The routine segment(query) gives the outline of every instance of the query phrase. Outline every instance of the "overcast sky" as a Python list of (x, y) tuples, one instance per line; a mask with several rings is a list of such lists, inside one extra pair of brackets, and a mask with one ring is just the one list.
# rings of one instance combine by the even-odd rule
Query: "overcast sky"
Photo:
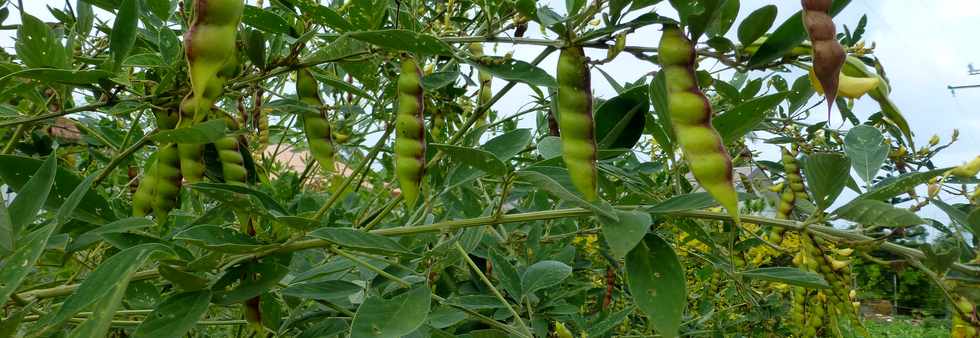
[[(958, 90), (953, 97), (946, 85), (980, 84), (980, 76), (967, 76), (967, 65), (973, 61), (980, 69), (980, 45), (977, 34), (980, 30), (980, 0), (854, 0), (835, 20), (840, 32), (844, 24), (853, 28), (863, 14), (868, 16), (867, 31), (863, 39), (869, 44), (876, 43), (875, 55), (880, 58), (891, 80), (892, 97), (909, 121), (916, 136), (917, 144), (925, 144), (931, 135), (938, 134), (946, 143), (954, 127), (960, 129), (960, 141), (937, 157), (938, 165), (955, 165), (980, 154), (980, 88)], [(655, 70), (653, 65), (626, 54), (601, 68), (621, 82), (633, 81), (641, 74)], [(799, 1), (781, 1), (742, 0), (739, 18), (729, 34), (732, 38), (739, 22), (750, 12), (766, 4), (775, 3), (779, 8), (776, 26), (799, 9)], [(529, 89), (521, 84), (493, 108), (502, 116), (515, 112), (528, 101)], [(515, 58), (531, 61), (541, 49), (531, 46), (514, 47), (508, 44), (499, 44), (494, 51), (492, 46), (486, 46), (487, 52), (499, 55), (513, 51)], [(629, 35), (628, 45), (655, 47), (659, 38), (659, 27), (651, 26)], [(28, 12), (47, 21), (54, 20), (45, 6), (63, 7), (63, 0), (25, 0)], [(597, 96), (607, 98), (616, 95), (611, 87), (598, 72), (593, 72), (593, 88)], [(869, 98), (864, 98), (856, 105), (855, 114), (862, 119), (877, 111), (877, 105)], [(12, 30), (0, 31), (0, 45), (12, 53)], [(548, 5), (563, 14), (565, 0), (539, 1), (539, 5)], [(753, 147), (770, 155), (766, 158), (775, 159), (775, 146), (760, 144)], [(677, 16), (665, 0), (655, 8), (664, 15)], [(556, 53), (539, 65), (550, 72), (555, 68)], [(593, 58), (604, 58), (605, 50), (586, 51)], [(18, 14), (12, 12), (5, 25), (19, 23)], [(540, 36), (538, 28), (532, 24), (528, 36)], [(840, 126), (840, 116), (836, 113), (831, 121), (833, 126)], [(823, 120), (825, 115), (816, 113), (813, 121)], [(926, 216), (945, 218), (933, 211)], [(752, 72), (751, 77), (763, 76), (764, 72)], [(499, 81), (495, 81), (496, 89), (504, 85)]]

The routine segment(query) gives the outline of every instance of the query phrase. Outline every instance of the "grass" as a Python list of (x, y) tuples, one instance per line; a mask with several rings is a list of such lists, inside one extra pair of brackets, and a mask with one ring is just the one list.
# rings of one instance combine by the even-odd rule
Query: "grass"
[(874, 320), (868, 320), (864, 322), (872, 337), (910, 337), (933, 338), (945, 338), (950, 336), (949, 320), (941, 319), (933, 319), (913, 320), (908, 317), (896, 317), (890, 322)]

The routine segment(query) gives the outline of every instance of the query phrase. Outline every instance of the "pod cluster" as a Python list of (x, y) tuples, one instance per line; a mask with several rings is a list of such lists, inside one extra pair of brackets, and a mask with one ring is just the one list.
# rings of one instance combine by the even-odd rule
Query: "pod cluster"
[(803, 16), (803, 23), (812, 43), (813, 71), (825, 93), (826, 100), (828, 105), (828, 117), (837, 95), (840, 75), (846, 56), (845, 51), (836, 38), (836, 29), (832, 17), (828, 14), (833, 0), (802, 0)]
[(313, 107), (313, 111), (303, 111), (302, 116), (304, 127), (304, 132), (307, 138), (310, 151), (315, 160), (320, 163), (322, 169), (328, 176), (334, 172), (334, 163), (335, 149), (331, 129), (324, 105), (320, 97), (318, 84), (312, 73), (307, 69), (301, 69), (297, 71), (296, 89), (297, 97), (304, 104)]
[[(218, 157), (221, 164), (223, 177), (225, 183), (242, 184), (246, 184), (247, 174), (247, 170), (244, 164), (244, 157), (241, 152), (240, 147), (240, 140), (238, 136), (234, 135), (226, 135), (213, 143), (218, 153)], [(237, 129), (237, 123), (231, 117), (225, 117), (226, 125), (233, 129)]]
[(573, 185), (580, 191), (586, 200), (594, 202), (597, 198), (597, 183), (596, 150), (592, 109), (593, 100), (592, 95), (590, 73), (582, 47), (568, 47), (561, 50), (558, 62), (556, 79), (558, 84), (557, 99), (557, 106), (559, 127), (562, 144), (562, 155)]
[[(180, 127), (188, 127), (205, 120), (209, 114), (213, 105), (221, 95), (225, 81), (238, 71), (238, 60), (236, 54), (237, 32), (244, 8), (244, 2), (240, 0), (195, 0), (193, 7), (193, 15), (190, 26), (184, 37), (185, 56), (187, 61), (191, 90), (181, 104), (181, 116)], [(200, 181), (203, 177), (205, 170), (203, 158), (203, 144), (177, 144), (181, 162), (181, 171), (185, 179), (191, 183)]]
[[(794, 152), (788, 148), (782, 147), (781, 150), (782, 155), (781, 159), (786, 177), (785, 182), (781, 185), (780, 200), (778, 203), (776, 217), (778, 219), (790, 219), (793, 210), (798, 202), (809, 199), (803, 180), (800, 167)], [(771, 230), (769, 240), (780, 245), (782, 241), (782, 236), (785, 231), (783, 228), (776, 227)]]
[(395, 170), (402, 195), (409, 206), (414, 206), (420, 194), (422, 181), (425, 169), (425, 157), (426, 149), (424, 123), (424, 95), (421, 83), (422, 74), (415, 59), (407, 56), (401, 60), (400, 71), (397, 86), (396, 136), (394, 146)]
[[(850, 262), (844, 259), (853, 253), (852, 249), (830, 250), (831, 244), (820, 238), (813, 237), (810, 233), (800, 233), (800, 250), (793, 259), (794, 264), (804, 270), (820, 274), (831, 287), (821, 290), (808, 290), (801, 287), (795, 288), (791, 308), (791, 320), (799, 330), (801, 337), (818, 337), (838, 334), (832, 330), (842, 325), (848, 325), (864, 336), (869, 336), (860, 320), (858, 312), (860, 304), (856, 300), (856, 292), (850, 288)], [(839, 323), (845, 319), (848, 323)]]
[(954, 311), (952, 311), (952, 319), (951, 338), (975, 338), (980, 337), (980, 330), (977, 326), (976, 311), (976, 306), (965, 297), (958, 295), (954, 295)]
[(737, 193), (733, 183), (732, 162), (720, 136), (711, 123), (713, 113), (709, 101), (700, 90), (695, 72), (695, 52), (693, 44), (677, 25), (665, 25), (659, 45), (659, 61), (665, 76), (669, 116), (681, 149), (694, 176), (703, 188), (709, 193), (738, 221), (739, 217)]

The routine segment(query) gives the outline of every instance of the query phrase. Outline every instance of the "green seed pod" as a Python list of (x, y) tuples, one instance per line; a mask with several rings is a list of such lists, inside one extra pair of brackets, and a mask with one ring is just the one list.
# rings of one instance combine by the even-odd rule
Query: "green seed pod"
[(737, 194), (734, 188), (731, 159), (719, 135), (711, 123), (712, 112), (710, 103), (700, 90), (695, 72), (695, 53), (693, 44), (676, 25), (665, 25), (659, 47), (659, 61), (666, 78), (670, 120), (691, 171), (702, 187), (714, 197), (731, 215), (735, 221), (739, 221), (738, 201)]
[(325, 113), (324, 106), (319, 94), (319, 87), (312, 73), (307, 69), (302, 69), (297, 72), (296, 90), (298, 98), (305, 104), (312, 106), (313, 110), (302, 114), (304, 125), (304, 131), (307, 138), (310, 151), (316, 161), (320, 163), (322, 171), (329, 176), (334, 172), (334, 163), (335, 149), (330, 125)]
[(228, 135), (217, 140), (213, 143), (218, 152), (218, 156), (222, 166), (222, 172), (225, 183), (245, 184), (247, 177), (247, 171), (244, 166), (244, 159), (239, 149), (239, 141), (236, 136)]
[(395, 128), (396, 133), (394, 146), (395, 170), (402, 196), (411, 208), (415, 205), (419, 197), (425, 168), (425, 155), (426, 149), (424, 123), (424, 96), (421, 84), (422, 73), (414, 59), (408, 56), (404, 56), (401, 63), (397, 87), (397, 106)]
[(182, 177), (180, 170), (180, 162), (176, 145), (169, 144), (163, 146), (157, 151), (155, 160), (149, 164), (133, 198), (133, 216), (140, 217), (153, 213), (160, 222), (166, 219), (168, 213), (177, 206)]
[(594, 123), (592, 113), (592, 98), (590, 72), (586, 63), (586, 59), (582, 47), (569, 47), (562, 50), (558, 60), (557, 77), (558, 86), (557, 101), (557, 110), (559, 114), (559, 126), (562, 143), (563, 158), (573, 184), (582, 194), (587, 201), (595, 201), (597, 197), (596, 147), (594, 139)]

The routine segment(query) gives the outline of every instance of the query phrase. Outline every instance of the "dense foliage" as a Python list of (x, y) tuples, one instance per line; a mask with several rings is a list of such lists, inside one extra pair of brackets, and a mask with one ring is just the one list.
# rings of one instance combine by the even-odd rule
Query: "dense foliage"
[[(864, 323), (859, 311), (861, 299), (890, 297), (887, 276), (900, 272), (904, 287), (917, 287), (922, 307), (948, 313), (947, 332), (955, 337), (980, 337), (975, 304), (980, 301), (978, 156), (957, 167), (938, 168), (931, 159), (955, 141), (916, 136), (890, 96), (886, 67), (862, 39), (865, 23), (833, 23), (850, 0), (802, 0), (799, 13), (776, 23), (776, 5), (746, 10), (739, 1), (569, 0), (557, 11), (530, 0), (354, 0), (326, 5), (309, 0), (79, 0), (48, 8), (55, 22), (43, 22), (17, 2), (0, 0), (0, 22), (19, 14), (15, 48), (0, 55), (0, 296), (0, 337), (206, 337), (392, 337), (869, 336), (881, 327)], [(635, 78), (612, 78), (602, 69), (615, 59), (631, 57)], [(516, 111), (501, 105), (515, 86), (528, 87), (534, 98)], [(529, 60), (494, 53), (494, 43), (541, 53)], [(920, 217), (920, 209), (932, 205), (949, 216), (944, 221)], [(603, 98), (592, 91), (595, 81), (606, 81), (617, 93)], [(837, 107), (839, 127), (824, 120), (824, 107)], [(857, 109), (857, 100), (872, 102), (877, 109)], [(736, 23), (739, 10), (752, 13)]]

